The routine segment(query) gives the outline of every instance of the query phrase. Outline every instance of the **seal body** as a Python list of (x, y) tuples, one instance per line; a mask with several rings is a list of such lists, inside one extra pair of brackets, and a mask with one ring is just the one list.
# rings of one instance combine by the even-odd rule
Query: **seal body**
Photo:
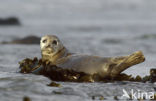
[(107, 76), (109, 73), (110, 65), (109, 67), (110, 62), (110, 59), (108, 58), (104, 58), (96, 56), (82, 55), (76, 54), (72, 54), (74, 55), (70, 55), (62, 58), (57, 61), (57, 63), (56, 63), (58, 67), (67, 68), (72, 69), (79, 72), (85, 72), (85, 73), (93, 75), (94, 74), (100, 74), (102, 76)]
[(41, 48), (43, 62), (45, 60), (47, 60), (59, 67), (67, 69), (71, 69), (78, 72), (83, 72), (90, 75), (97, 74), (101, 76), (102, 77), (109, 77), (107, 76), (113, 77), (119, 74), (126, 69), (131, 66), (139, 63), (144, 61), (144, 57), (141, 51), (139, 51), (133, 54), (128, 56), (116, 57), (105, 57), (91, 56), (87, 55), (73, 54), (69, 53), (67, 49), (64, 47), (62, 43), (56, 36), (52, 35), (47, 35), (41, 38), (40, 44)]

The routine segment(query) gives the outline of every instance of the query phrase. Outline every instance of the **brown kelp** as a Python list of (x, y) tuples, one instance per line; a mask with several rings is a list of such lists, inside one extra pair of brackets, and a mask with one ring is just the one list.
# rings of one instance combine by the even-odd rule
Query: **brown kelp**
[(91, 75), (86, 74), (82, 72), (79, 72), (69, 69), (62, 68), (52, 64), (51, 62), (46, 61), (42, 61), (42, 59), (37, 59), (36, 57), (33, 59), (27, 58), (18, 63), (20, 64), (20, 73), (30, 73), (39, 75), (43, 75), (51, 79), (52, 80), (57, 81), (61, 81), (78, 82), (107, 82), (122, 81), (126, 81), (143, 82), (148, 82), (146, 81), (154, 82), (156, 81), (155, 76), (156, 78), (156, 69), (152, 69), (150, 70), (150, 74), (149, 76), (141, 77), (139, 75), (135, 77), (134, 77), (131, 75), (129, 75), (122, 73), (113, 78), (108, 77), (106, 78), (102, 78), (98, 75), (97, 74)]

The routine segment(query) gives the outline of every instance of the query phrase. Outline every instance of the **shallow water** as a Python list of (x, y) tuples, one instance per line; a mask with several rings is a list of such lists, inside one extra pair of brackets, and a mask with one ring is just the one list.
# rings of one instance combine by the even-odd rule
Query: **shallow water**
[[(44, 0), (25, 0), (27, 1), (16, 0), (12, 1), (8, 0), (0, 0), (0, 17), (17, 16), (20, 20), (23, 26), (0, 26), (0, 41), (8, 41), (13, 39), (17, 37), (23, 37), (28, 35), (32, 35), (42, 36), (46, 34), (54, 34), (58, 36), (63, 42), (68, 49), (73, 52), (103, 56), (116, 56), (127, 55), (132, 53), (138, 50), (142, 50), (146, 58), (146, 62), (132, 67), (125, 71), (125, 73), (135, 75), (133, 76), (139, 75), (144, 76), (149, 74), (149, 70), (156, 67), (155, 60), (156, 62), (156, 49), (155, 45), (156, 41), (156, 13), (154, 13), (156, 10), (156, 4), (155, 0), (132, 0), (128, 1), (122, 0), (115, 0), (111, 1), (107, 0), (77, 0), (79, 1), (68, 0), (64, 1), (50, 0), (42, 1)], [(104, 83), (80, 83), (58, 82), (63, 85), (61, 88), (49, 87), (45, 85), (51, 82), (48, 78), (42, 76), (30, 75), (24, 75), (16, 72), (19, 66), (18, 62), (27, 57), (31, 58), (36, 56), (40, 58), (40, 49), (39, 45), (0, 45), (0, 96), (1, 100), (6, 101), (20, 101), (24, 96), (28, 96), (34, 101), (40, 101), (47, 100), (45, 101), (58, 100), (73, 100), (77, 101), (82, 100), (92, 100), (92, 96), (103, 96), (107, 99), (111, 99), (115, 96), (121, 97), (123, 93), (122, 90), (123, 88), (127, 89), (142, 90), (148, 92), (154, 91), (155, 84), (145, 83), (126, 82)], [(61, 92), (61, 94), (57, 94), (53, 92)]]

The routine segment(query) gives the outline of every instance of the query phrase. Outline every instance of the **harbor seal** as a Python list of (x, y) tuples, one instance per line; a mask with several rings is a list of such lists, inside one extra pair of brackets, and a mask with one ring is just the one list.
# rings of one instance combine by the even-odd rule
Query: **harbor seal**
[(83, 72), (90, 75), (97, 74), (101, 76), (102, 77), (112, 77), (112, 78), (116, 76), (129, 67), (136, 64), (143, 62), (145, 59), (141, 51), (138, 51), (128, 56), (114, 57), (103, 57), (86, 55), (82, 55), (74, 53), (70, 53), (62, 43), (57, 36), (53, 35), (45, 35), (47, 36), (43, 36), (40, 41), (40, 45), (42, 57), (43, 62), (44, 61), (49, 61), (55, 65), (59, 67), (67, 69), (71, 69), (79, 72)]

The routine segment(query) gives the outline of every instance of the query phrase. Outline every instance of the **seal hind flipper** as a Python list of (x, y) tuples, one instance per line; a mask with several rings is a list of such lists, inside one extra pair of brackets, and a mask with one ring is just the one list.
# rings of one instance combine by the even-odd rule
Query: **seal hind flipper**
[(138, 51), (128, 56), (116, 58), (112, 58), (111, 60), (113, 63), (114, 61), (116, 65), (117, 62), (117, 65), (112, 68), (110, 75), (112, 77), (114, 77), (121, 73), (121, 72), (125, 70), (131, 66), (138, 64), (145, 61), (145, 58), (142, 52), (140, 51)]

